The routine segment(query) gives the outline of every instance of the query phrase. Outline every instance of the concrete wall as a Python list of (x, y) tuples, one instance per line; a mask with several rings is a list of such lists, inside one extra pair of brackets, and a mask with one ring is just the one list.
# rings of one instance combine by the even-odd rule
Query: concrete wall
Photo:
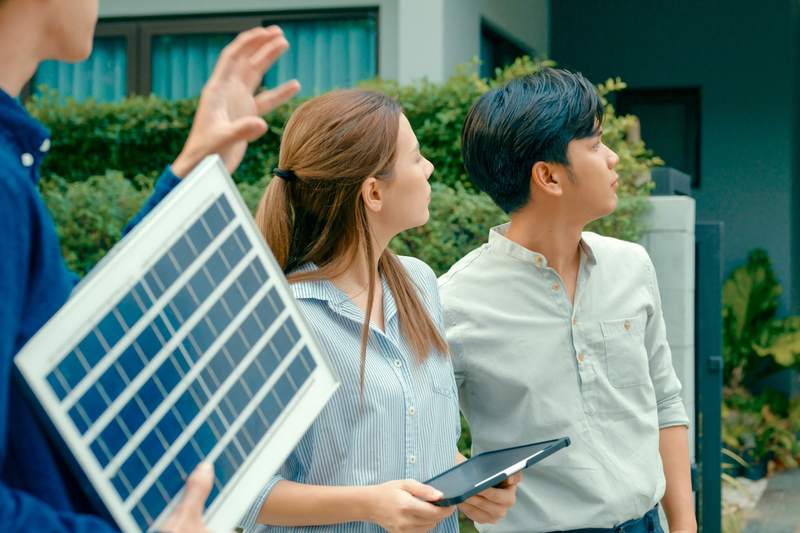
[(649, 230), (642, 240), (653, 262), (658, 279), (664, 318), (674, 367), (683, 387), (681, 395), (690, 420), (689, 437), (691, 458), (694, 458), (696, 425), (695, 378), (695, 227), (696, 204), (692, 198), (673, 196), (653, 196), (651, 200), (652, 209), (647, 216)]
[(480, 26), (482, 17), (513, 39), (533, 49), (539, 54), (547, 54), (549, 5), (547, 0), (229, 0), (223, 3), (215, 0), (103, 0), (100, 14), (103, 18), (245, 13), (252, 12), (378, 7), (379, 12), (379, 74), (385, 78), (396, 79), (405, 83), (424, 78), (434, 81), (442, 81), (451, 75), (455, 66), (468, 62), (480, 54)]
[(615, 0), (602, 5), (590, 0), (555, 0), (551, 2), (551, 57), (564, 67), (581, 71), (595, 82), (619, 75), (633, 87), (701, 87), (701, 187), (695, 191), (698, 220), (722, 220), (725, 224), (725, 251), (727, 269), (741, 263), (749, 251), (757, 246), (766, 248), (785, 287), (790, 310), (800, 306), (800, 265), (792, 266), (798, 250), (798, 216), (791, 213), (798, 205), (798, 196), (793, 194), (793, 173), (796, 162), (796, 96), (795, 74), (796, 15), (792, 0), (764, 0), (756, 5), (745, 0), (730, 0), (723, 2)]

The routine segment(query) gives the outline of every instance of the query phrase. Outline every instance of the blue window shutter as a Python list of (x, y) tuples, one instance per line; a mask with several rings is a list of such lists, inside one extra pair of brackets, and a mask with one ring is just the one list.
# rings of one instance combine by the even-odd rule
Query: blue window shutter
[(41, 64), (33, 79), (34, 90), (38, 92), (40, 86), (44, 85), (59, 92), (63, 96), (72, 97), (79, 101), (91, 98), (101, 101), (116, 101), (127, 95), (127, 42), (124, 37), (99, 37), (95, 39), (92, 53), (88, 59), (75, 65), (56, 61), (46, 61)]

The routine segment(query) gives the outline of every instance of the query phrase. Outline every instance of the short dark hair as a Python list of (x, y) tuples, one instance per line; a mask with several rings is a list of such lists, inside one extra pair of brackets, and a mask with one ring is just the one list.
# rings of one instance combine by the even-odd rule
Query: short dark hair
[(512, 81), (481, 96), (469, 111), (462, 130), (462, 156), (467, 172), (478, 189), (487, 193), (507, 214), (525, 205), (530, 197), (530, 174), (532, 166), (539, 161), (568, 164), (567, 146), (571, 140), (591, 137), (596, 133), (603, 117), (604, 107), (595, 88), (583, 75), (561, 69), (545, 68), (535, 73)]

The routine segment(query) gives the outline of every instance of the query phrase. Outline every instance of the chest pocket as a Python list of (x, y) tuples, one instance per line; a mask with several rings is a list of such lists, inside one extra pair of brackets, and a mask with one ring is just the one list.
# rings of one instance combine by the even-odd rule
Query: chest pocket
[(634, 387), (646, 384), (649, 379), (649, 372), (648, 357), (644, 341), (645, 320), (644, 316), (600, 322), (603, 337), (608, 380), (616, 388)]

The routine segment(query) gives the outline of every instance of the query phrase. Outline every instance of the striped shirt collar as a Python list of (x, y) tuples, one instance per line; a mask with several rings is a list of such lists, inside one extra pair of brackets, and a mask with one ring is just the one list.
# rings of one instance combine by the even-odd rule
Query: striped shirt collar
[[(328, 279), (302, 281), (291, 284), (295, 299), (313, 299), (327, 302), (331, 309), (337, 312), (350, 311), (351, 316), (355, 310), (360, 316), (363, 320), (363, 313), (352, 301), (349, 296), (339, 289)], [(396, 303), (393, 295), (384, 276), (381, 277), (384, 301), (384, 322), (388, 324), (391, 319), (396, 315), (397, 309)], [(305, 263), (291, 273), (304, 273), (319, 270), (318, 266), (312, 263)]]

